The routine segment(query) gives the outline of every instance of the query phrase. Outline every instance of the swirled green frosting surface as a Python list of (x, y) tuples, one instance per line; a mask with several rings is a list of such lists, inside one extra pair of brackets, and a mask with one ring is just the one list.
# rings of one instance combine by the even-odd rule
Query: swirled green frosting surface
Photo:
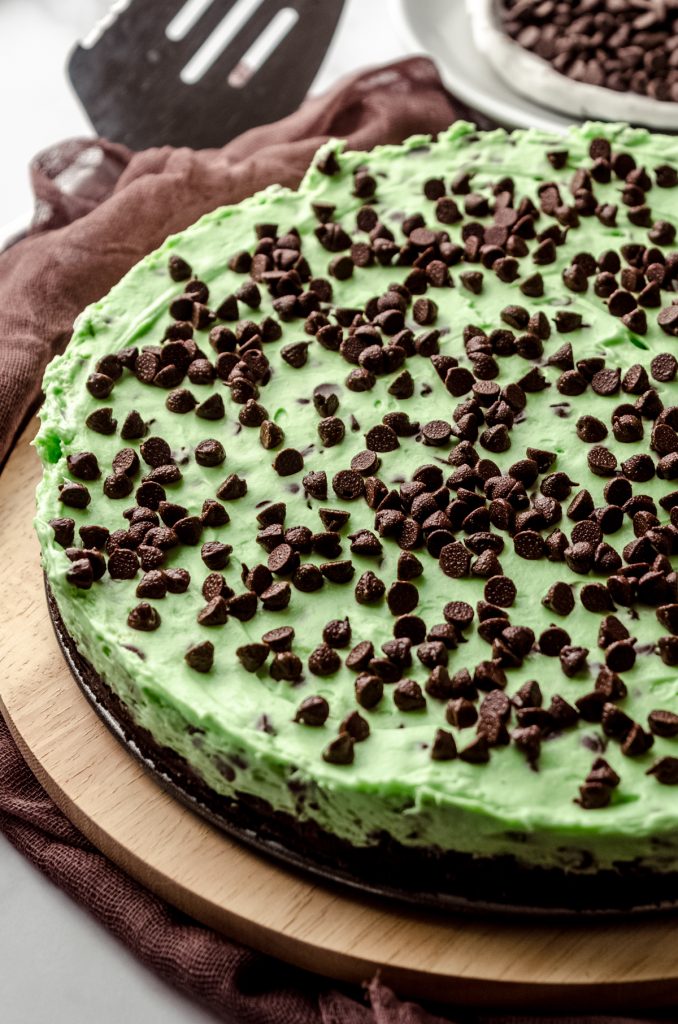
[[(244, 427), (222, 381), (185, 385), (201, 402), (216, 391), (224, 397), (226, 416), (215, 422), (167, 411), (166, 390), (144, 384), (126, 369), (105, 401), (93, 398), (84, 384), (100, 358), (128, 346), (160, 345), (169, 322), (168, 306), (184, 289), (166, 271), (170, 254), (179, 254), (208, 286), (213, 309), (248, 278), (227, 267), (233, 252), (257, 247), (255, 224), (274, 223), (281, 234), (296, 228), (313, 275), (332, 280), (332, 307), (360, 307), (409, 275), (409, 266), (358, 266), (346, 281), (327, 274), (331, 258), (314, 233), (319, 223), (311, 204), (327, 203), (354, 240), (367, 240), (354, 224), (363, 200), (353, 195), (355, 169), (365, 166), (378, 182), (374, 210), (402, 244), (402, 218), (421, 212), (428, 226), (460, 241), (462, 224), (441, 225), (423, 191), (425, 181), (470, 171), (473, 191), (488, 196), (500, 178), (512, 177), (516, 196), (537, 199), (540, 184), (556, 180), (568, 202), (571, 177), (579, 166), (590, 167), (589, 143), (602, 133), (647, 169), (678, 162), (676, 140), (618, 126), (584, 126), (562, 139), (532, 131), (479, 133), (462, 122), (433, 142), (424, 136), (362, 154), (335, 148), (340, 171), (328, 176), (313, 165), (297, 192), (274, 187), (236, 206), (216, 210), (142, 260), (107, 296), (81, 313), (66, 353), (52, 362), (45, 375), (41, 429), (36, 442), (45, 470), (38, 490), (36, 523), (46, 574), (67, 627), (82, 652), (157, 741), (175, 748), (218, 793), (250, 793), (362, 846), (383, 830), (401, 842), (490, 855), (512, 852), (528, 863), (577, 867), (585, 850), (595, 867), (638, 857), (662, 870), (678, 865), (678, 788), (662, 785), (647, 771), (657, 758), (678, 754), (678, 739), (656, 737), (650, 752), (627, 758), (597, 723), (582, 722), (543, 741), (536, 771), (514, 743), (493, 748), (487, 764), (432, 760), (431, 747), (437, 728), (448, 729), (460, 750), (475, 735), (445, 722), (445, 703), (427, 695), (425, 709), (407, 712), (396, 708), (390, 683), (373, 711), (357, 707), (353, 672), (345, 667), (323, 679), (308, 672), (307, 661), (329, 620), (349, 616), (353, 644), (370, 639), (377, 650), (393, 636), (394, 618), (384, 601), (360, 606), (353, 595), (359, 574), (370, 569), (388, 586), (397, 578), (398, 544), (384, 537), (381, 558), (350, 555), (348, 533), (374, 528), (374, 513), (363, 500), (344, 502), (333, 495), (330, 481), (365, 445), (365, 433), (389, 412), (407, 412), (412, 421), (448, 420), (457, 404), (427, 357), (412, 356), (405, 362), (414, 380), (414, 395), (404, 401), (388, 393), (395, 374), (380, 375), (373, 389), (359, 394), (344, 385), (352, 366), (304, 331), (303, 318), (282, 323), (282, 338), (264, 345), (272, 372), (258, 399), (285, 434), (284, 446), (304, 452), (304, 470), (283, 478), (271, 468), (277, 452), (263, 449), (257, 428)], [(296, 588), (285, 611), (258, 610), (252, 619), (210, 628), (197, 623), (206, 569), (197, 546), (180, 545), (169, 552), (165, 567), (184, 567), (192, 576), (188, 591), (153, 601), (162, 623), (153, 633), (134, 630), (127, 623), (139, 582), (104, 577), (84, 591), (66, 581), (70, 562), (48, 523), (53, 517), (70, 516), (80, 525), (128, 526), (122, 514), (135, 499), (110, 500), (101, 485), (118, 450), (141, 445), (120, 439), (120, 426), (133, 408), (149, 423), (149, 435), (165, 437), (182, 472), (182, 481), (167, 487), (167, 498), (196, 515), (230, 472), (247, 480), (247, 496), (228, 503), (229, 524), (204, 530), (201, 542), (218, 539), (234, 548), (224, 574), (235, 591), (242, 593), (241, 568), (267, 560), (256, 538), (256, 515), (266, 501), (286, 502), (286, 527), (301, 524), (320, 531), (319, 507), (346, 508), (352, 515), (342, 534), (342, 555), (356, 565), (355, 580), (304, 594)], [(502, 326), (500, 310), (513, 303), (552, 319), (561, 308), (583, 314), (582, 328), (564, 336), (553, 330), (539, 364), (568, 340), (577, 359), (599, 356), (622, 372), (676, 346), (656, 323), (658, 310), (648, 309), (648, 333), (637, 336), (610, 313), (591, 285), (583, 295), (570, 292), (560, 277), (577, 252), (599, 253), (634, 241), (647, 245), (647, 228), (632, 225), (620, 203), (616, 227), (605, 227), (596, 216), (581, 217), (550, 264), (536, 268), (529, 255), (520, 259), (519, 278), (509, 285), (479, 264), (452, 266), (453, 288), (429, 288), (426, 296), (436, 301), (440, 351), (470, 367), (461, 335), (467, 323), (489, 331)], [(557, 660), (532, 650), (519, 667), (506, 669), (509, 696), (530, 678), (539, 681), (546, 706), (555, 693), (571, 703), (592, 689), (605, 655), (596, 641), (602, 616), (585, 611), (577, 597), (584, 583), (605, 578), (576, 574), (563, 562), (519, 558), (508, 535), (500, 564), (518, 588), (510, 622), (540, 632), (555, 623), (589, 651), (587, 669), (570, 679)], [(613, 408), (635, 396), (585, 394), (567, 399), (555, 389), (561, 370), (541, 365), (550, 387), (527, 396), (527, 407), (510, 432), (511, 448), (499, 455), (476, 448), (505, 472), (531, 446), (557, 453), (551, 472), (564, 471), (602, 507), (605, 478), (592, 474), (574, 424), (586, 412), (609, 424)], [(637, 664), (623, 675), (629, 694), (618, 706), (646, 728), (651, 709), (678, 710), (678, 678), (652, 649), (664, 630), (650, 606), (615, 612), (637, 642)], [(234, 651), (282, 624), (295, 627), (294, 651), (305, 663), (301, 682), (274, 681), (269, 660), (255, 674), (242, 667)], [(450, 579), (423, 547), (417, 613), (430, 626), (443, 622), (442, 607), (451, 600), (482, 601), (484, 578)], [(446, 461), (453, 447), (425, 447), (420, 436), (401, 437), (398, 449), (380, 455), (379, 478), (396, 490), (421, 464)], [(87, 484), (92, 500), (84, 511), (63, 507), (58, 486), (72, 479), (66, 459), (82, 450), (95, 452), (103, 477)], [(599, 748), (621, 779), (608, 807), (588, 811), (574, 801)], [(346, 715), (356, 709), (369, 721), (370, 733), (348, 765), (328, 764), (321, 755)], [(312, 393), (321, 384), (334, 384), (346, 433), (340, 444), (323, 448)], [(477, 633), (477, 615), (463, 642), (449, 652), (449, 674), (491, 657), (490, 647)], [(318, 729), (293, 721), (300, 701), (313, 694), (327, 698), (330, 718)], [(559, 618), (541, 602), (557, 579), (572, 584), (576, 600), (572, 614)], [(676, 221), (677, 190), (654, 187), (648, 195), (653, 220)], [(198, 674), (183, 659), (188, 646), (210, 639), (216, 648), (211, 672)], [(193, 449), (205, 438), (217, 438), (227, 451), (223, 466), (198, 466)], [(118, 432), (105, 437), (86, 427), (86, 418), (98, 406), (112, 406)], [(649, 449), (649, 421), (642, 441), (620, 444), (609, 431), (605, 444), (621, 461)], [(516, 356), (498, 360), (500, 386), (519, 379), (534, 363)], [(302, 478), (325, 469), (330, 486), (326, 502), (306, 497)], [(309, 341), (307, 365), (294, 370), (279, 355), (284, 344)], [(259, 310), (240, 305), (240, 316), (257, 322), (276, 313), (264, 286)], [(544, 297), (526, 298), (518, 289), (521, 280), (539, 270), (544, 280)], [(619, 203), (622, 184), (615, 176), (609, 184), (594, 184), (598, 202)], [(656, 477), (633, 488), (658, 500), (674, 486)], [(485, 275), (478, 296), (460, 285), (459, 272), (478, 269)], [(620, 530), (606, 538), (619, 552), (635, 535), (627, 516)], [(652, 382), (666, 406), (675, 403), (677, 384)], [(424, 686), (429, 671), (415, 657), (405, 674)], [(545, 154), (567, 149), (566, 167), (554, 171)], [(193, 337), (208, 357), (215, 358), (204, 330)], [(542, 212), (537, 231), (557, 222)], [(574, 524), (564, 515), (560, 526), (568, 535)], [(272, 730), (260, 729), (264, 713)], [(325, 561), (311, 553), (301, 561)]]

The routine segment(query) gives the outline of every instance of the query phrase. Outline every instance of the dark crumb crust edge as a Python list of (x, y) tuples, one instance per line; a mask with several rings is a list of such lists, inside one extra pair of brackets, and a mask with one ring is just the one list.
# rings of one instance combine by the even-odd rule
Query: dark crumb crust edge
[(416, 906), (456, 912), (553, 916), (592, 915), (600, 916), (649, 913), (678, 909), (678, 873), (658, 874), (631, 863), (620, 864), (619, 869), (584, 874), (522, 865), (511, 856), (484, 858), (427, 847), (407, 847), (385, 834), (377, 837), (373, 846), (359, 848), (314, 824), (274, 810), (267, 802), (245, 793), (233, 799), (217, 793), (202, 780), (180, 754), (157, 743), (150, 732), (136, 723), (127, 707), (80, 652), (66, 628), (46, 577), (47, 602), (56, 637), (74, 678), (93, 707), (129, 753), (136, 757), (162, 787), (208, 821), (254, 849), (332, 884), (342, 885)]

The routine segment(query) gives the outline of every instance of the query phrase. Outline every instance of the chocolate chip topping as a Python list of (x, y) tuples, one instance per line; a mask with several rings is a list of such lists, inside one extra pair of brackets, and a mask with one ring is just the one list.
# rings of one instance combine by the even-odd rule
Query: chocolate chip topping
[(670, 756), (665, 756), (660, 758), (648, 769), (646, 774), (654, 776), (658, 782), (664, 785), (678, 785), (678, 757)]
[(325, 761), (331, 764), (340, 765), (347, 765), (353, 763), (354, 759), (354, 738), (347, 732), (342, 732), (336, 738), (332, 740), (324, 750), (322, 756)]
[(146, 602), (142, 602), (131, 610), (127, 618), (127, 623), (132, 629), (149, 632), (158, 629), (161, 623), (160, 615), (154, 607)]
[(323, 643), (314, 650), (309, 657), (308, 662), (309, 671), (318, 676), (328, 676), (333, 674), (338, 671), (341, 665), (341, 659), (334, 649), (328, 643)]
[(192, 646), (188, 649), (184, 657), (187, 664), (194, 670), (201, 673), (206, 673), (210, 671), (213, 665), (214, 659), (214, 645), (209, 641), (203, 641)]
[(653, 710), (648, 716), (648, 722), (651, 732), (658, 736), (666, 738), (670, 738), (678, 736), (678, 714), (667, 710)]
[(55, 541), (64, 548), (71, 546), (73, 544), (75, 525), (75, 520), (67, 517), (59, 517), (49, 520), (49, 526), (53, 529)]
[(322, 696), (309, 696), (302, 701), (295, 714), (294, 721), (313, 727), (320, 727), (324, 725), (329, 715), (329, 706), (327, 701)]

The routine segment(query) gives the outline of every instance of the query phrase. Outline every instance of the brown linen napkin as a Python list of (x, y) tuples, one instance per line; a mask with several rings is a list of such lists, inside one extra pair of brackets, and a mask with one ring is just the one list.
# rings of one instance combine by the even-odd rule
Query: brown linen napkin
[[(103, 295), (134, 263), (166, 237), (220, 204), (234, 202), (272, 182), (296, 186), (318, 145), (329, 136), (345, 136), (353, 149), (398, 141), (415, 132), (436, 132), (468, 112), (447, 95), (432, 65), (425, 59), (413, 59), (352, 77), (323, 98), (307, 102), (298, 113), (276, 124), (254, 129), (219, 150), (196, 152), (163, 148), (135, 154), (105, 141), (71, 141), (44, 152), (32, 166), (37, 211), (28, 235), (0, 257), (0, 462), (6, 455), (16, 431), (38, 396), (42, 372), (48, 360), (66, 345), (74, 318), (85, 305)], [(454, 1024), (472, 1020), (465, 1013), (436, 1016), (411, 1003), (403, 1003), (376, 978), (367, 987), (364, 997), (239, 946), (191, 920), (136, 883), (102, 855), (63, 816), (25, 765), (5, 723), (0, 719), (0, 831), (41, 870), (85, 907), (160, 976), (212, 1009), (220, 1020), (253, 1024)], [(560, 1018), (550, 1024), (625, 1024), (620, 1018)], [(535, 1018), (513, 1017), (500, 1022), (485, 1018), (477, 1024), (540, 1024)]]

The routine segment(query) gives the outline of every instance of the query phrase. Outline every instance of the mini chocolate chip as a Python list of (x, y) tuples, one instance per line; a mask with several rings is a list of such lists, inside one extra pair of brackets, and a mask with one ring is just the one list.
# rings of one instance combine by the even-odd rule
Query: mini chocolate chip
[(191, 279), (192, 274), (192, 270), (189, 264), (181, 257), (177, 254), (171, 254), (168, 263), (168, 272), (173, 281), (178, 282)]
[(136, 577), (138, 570), (139, 564), (137, 556), (134, 551), (126, 548), (116, 548), (109, 558), (108, 565), (109, 574), (113, 579), (130, 580)]
[(168, 444), (163, 438), (155, 436), (149, 438), (141, 444), (140, 449), (141, 456), (146, 464), (153, 468), (165, 465), (173, 462), (172, 457), (171, 450)]
[(154, 631), (160, 626), (161, 622), (160, 616), (156, 609), (146, 602), (142, 602), (129, 612), (127, 623), (131, 628), (142, 631)]
[(399, 581), (391, 584), (387, 594), (387, 604), (392, 614), (397, 616), (411, 613), (417, 606), (419, 599), (419, 594), (417, 588), (410, 582)]
[(263, 448), (267, 450), (272, 450), (282, 444), (285, 438), (284, 432), (281, 426), (273, 421), (265, 419), (260, 426), (260, 442)]
[(611, 790), (609, 786), (602, 782), (585, 782), (579, 789), (579, 797), (573, 801), (578, 804), (584, 809), (600, 809), (609, 805), (611, 798)]
[(184, 516), (174, 522), (173, 528), (180, 543), (190, 545), (198, 544), (203, 528), (203, 522), (200, 517), (194, 516)]
[(386, 589), (384, 584), (372, 571), (367, 571), (362, 574), (355, 587), (355, 595), (356, 601), (360, 604), (364, 604), (373, 603), (380, 600), (384, 595)]
[(592, 378), (591, 383), (592, 388), (596, 394), (603, 396), (608, 396), (616, 394), (619, 390), (620, 384), (620, 372), (619, 368), (606, 368), (595, 372)]
[(656, 735), (666, 738), (670, 738), (678, 736), (678, 715), (668, 710), (652, 710), (648, 716), (648, 722), (650, 730)]
[(451, 424), (444, 420), (433, 420), (423, 425), (421, 431), (425, 444), (433, 446), (443, 446), (448, 442), (452, 432)]
[(137, 550), (141, 567), (144, 571), (148, 571), (159, 568), (166, 560), (166, 552), (160, 548), (150, 544), (141, 544)]
[(485, 600), (502, 608), (509, 607), (514, 603), (516, 596), (516, 589), (515, 585), (511, 579), (505, 576), (498, 575), (491, 578), (486, 582), (484, 589), (484, 594)]
[(195, 407), (195, 413), (199, 418), (207, 420), (214, 421), (221, 419), (225, 416), (225, 409), (221, 395), (215, 393)]
[(650, 456), (645, 454), (637, 454), (622, 462), (621, 467), (623, 474), (630, 480), (636, 482), (646, 482), (654, 477), (655, 473), (655, 466)]
[(415, 680), (409, 679), (404, 679), (396, 684), (393, 695), (394, 702), (397, 708), (402, 711), (412, 711), (421, 710), (426, 707), (426, 699), (419, 684)]
[(344, 500), (354, 500), (361, 496), (365, 490), (365, 483), (363, 477), (358, 473), (352, 470), (342, 470), (335, 474), (332, 480), (332, 487), (337, 497)]
[(230, 521), (230, 517), (223, 505), (213, 499), (206, 499), (203, 503), (200, 517), (204, 526), (217, 527), (225, 525)]
[(83, 509), (87, 507), (91, 500), (91, 496), (86, 486), (82, 484), (70, 482), (65, 482), (59, 486), (59, 499), (64, 505), (78, 509)]
[(307, 593), (314, 592), (320, 589), (323, 585), (323, 576), (321, 570), (315, 565), (311, 563), (304, 563), (295, 570), (292, 577), (292, 582), (295, 587), (302, 592)]
[(671, 336), (678, 336), (678, 305), (671, 305), (661, 310), (657, 317), (657, 323), (665, 333)]
[(223, 597), (219, 595), (211, 599), (199, 612), (197, 616), (198, 623), (205, 626), (213, 626), (222, 625), (228, 620), (228, 607), (227, 600)]
[(78, 452), (67, 456), (67, 464), (69, 472), (78, 479), (88, 481), (92, 481), (98, 479), (100, 475), (100, 470), (96, 456), (91, 452)]
[[(102, 550), (106, 547), (110, 534), (108, 528), (94, 524), (85, 524), (79, 528), (79, 534), (84, 548), (93, 548)], [(146, 524), (138, 524), (132, 524), (138, 528), (141, 527), (139, 533), (145, 535), (147, 527)], [(131, 531), (127, 537), (131, 539)]]
[(324, 725), (329, 715), (329, 705), (326, 699), (320, 696), (309, 696), (302, 701), (295, 714), (294, 721), (309, 726), (316, 727), (320, 727)]
[(203, 544), (201, 548), (201, 557), (205, 565), (212, 570), (222, 570), (228, 563), (233, 549), (231, 545), (225, 544), (215, 541), (210, 541)]
[(357, 472), (365, 476), (372, 475), (378, 470), (380, 462), (374, 451), (364, 450), (353, 456), (350, 467), (352, 471)]
[(232, 473), (220, 486), (217, 490), (216, 495), (220, 500), (235, 500), (244, 496), (247, 492), (247, 484), (245, 480)]
[(345, 662), (347, 667), (351, 669), (361, 671), (367, 668), (371, 660), (374, 656), (374, 649), (373, 644), (369, 641), (362, 641), (354, 647), (347, 657)]
[(437, 729), (434, 738), (430, 754), (431, 759), (437, 761), (447, 761), (456, 758), (457, 754), (456, 744), (453, 735), (446, 730), (441, 729)]
[(568, 645), (560, 650), (559, 658), (560, 660), (560, 667), (567, 678), (573, 678), (586, 667), (589, 652), (586, 647), (570, 646)]
[(332, 620), (327, 623), (323, 630), (323, 641), (332, 648), (342, 648), (346, 646), (350, 643), (351, 635), (351, 628), (348, 618), (341, 620)]
[(351, 553), (364, 556), (381, 556), (383, 548), (380, 541), (371, 531), (364, 529), (348, 536), (351, 541)]
[(217, 439), (207, 439), (200, 442), (195, 448), (194, 453), (197, 464), (206, 467), (214, 467), (222, 464), (226, 457), (226, 454), (223, 446)]
[(657, 185), (662, 188), (674, 188), (678, 183), (678, 173), (675, 168), (669, 165), (661, 165), (655, 168), (655, 176)]
[(268, 563), (268, 567), (269, 571), (277, 575), (291, 575), (299, 566), (300, 560), (298, 554), (288, 542), (276, 545), (269, 554)]
[(74, 537), (75, 521), (71, 518), (59, 517), (49, 520), (49, 526), (53, 529), (55, 541), (64, 548), (72, 546)]
[(483, 764), (489, 762), (490, 758), (490, 751), (487, 737), (482, 732), (465, 747), (459, 751), (459, 758), (467, 763), (476, 764)]
[(457, 728), (461, 729), (468, 728), (476, 723), (478, 716), (476, 708), (472, 701), (463, 697), (453, 699), (449, 700), (446, 706), (446, 720)]
[(654, 738), (652, 734), (647, 732), (637, 723), (633, 723), (627, 734), (623, 740), (621, 750), (624, 755), (630, 757), (636, 757), (645, 754), (654, 744)]
[(539, 648), (541, 653), (549, 657), (555, 657), (559, 656), (562, 650), (570, 645), (570, 636), (565, 630), (555, 626), (552, 626), (542, 632), (539, 638)]
[(460, 397), (470, 391), (474, 383), (475, 379), (472, 373), (464, 367), (451, 367), (447, 372), (445, 378), (445, 388), (455, 397)]
[(659, 758), (645, 774), (654, 776), (658, 782), (664, 785), (678, 785), (678, 758), (671, 756), (666, 756)]
[(547, 608), (557, 614), (565, 616), (570, 614), (574, 608), (575, 602), (571, 586), (563, 582), (557, 582), (551, 585), (545, 597), (542, 602)]
[(262, 643), (253, 643), (239, 647), (236, 651), (236, 655), (245, 669), (250, 672), (255, 672), (264, 664), (269, 653), (269, 647)]
[(598, 583), (592, 583), (590, 584), (585, 584), (580, 593), (580, 599), (582, 604), (586, 610), (595, 613), (600, 613), (614, 610), (614, 605), (610, 594), (605, 585)]
[(653, 358), (651, 364), (651, 373), (653, 378), (658, 381), (664, 383), (672, 382), (675, 378), (678, 371), (678, 361), (674, 355), (670, 353), (661, 353)]
[(622, 672), (629, 671), (635, 663), (636, 659), (636, 653), (632, 642), (629, 638), (628, 640), (620, 640), (613, 642), (606, 647), (605, 654), (606, 665), (611, 670), (615, 672)]
[(123, 474), (133, 478), (137, 473), (139, 469), (139, 459), (136, 451), (130, 448), (124, 448), (117, 452), (112, 461), (112, 467), (116, 475)]
[(138, 585), (136, 589), (136, 596), (142, 598), (161, 599), (165, 597), (168, 589), (166, 576), (164, 570), (155, 569), (145, 573)]
[(324, 761), (331, 764), (342, 765), (352, 764), (354, 760), (354, 739), (346, 732), (338, 734), (323, 751), (322, 756)]
[(365, 442), (366, 446), (370, 451), (382, 453), (396, 450), (399, 446), (399, 441), (396, 433), (392, 428), (384, 424), (379, 424), (369, 430), (365, 436)]
[(99, 399), (105, 399), (110, 395), (114, 387), (115, 381), (103, 373), (94, 372), (88, 376), (86, 383), (87, 389), (92, 396)]
[(366, 740), (370, 734), (370, 726), (366, 719), (356, 711), (352, 711), (347, 714), (340, 724), (339, 728), (339, 732), (348, 734), (355, 742), (360, 742)]
[(284, 651), (290, 650), (295, 634), (294, 628), (287, 626), (278, 627), (268, 631), (262, 635), (262, 642), (277, 653)]
[(281, 356), (286, 363), (290, 366), (297, 369), (302, 367), (306, 364), (308, 357), (308, 348), (309, 346), (307, 342), (297, 342), (283, 346), (280, 351)]
[(348, 561), (338, 561), (334, 562), (323, 563), (318, 567), (324, 577), (333, 583), (341, 584), (349, 582), (353, 577), (355, 573), (355, 568), (352, 562)]
[(470, 568), (471, 557), (469, 552), (461, 542), (456, 541), (445, 545), (440, 552), (439, 562), (442, 570), (447, 576), (454, 578), (461, 578), (468, 575)]
[(92, 563), (90, 559), (86, 557), (73, 559), (66, 573), (66, 579), (72, 585), (84, 590), (90, 589), (94, 580), (94, 573)]
[(295, 474), (303, 470), (304, 464), (304, 460), (301, 452), (294, 448), (288, 448), (280, 450), (271, 466), (279, 476), (287, 476)]
[(320, 439), (322, 443), (325, 447), (331, 447), (337, 445), (344, 439), (345, 433), (345, 427), (343, 422), (339, 417), (331, 416), (323, 419), (319, 422), (317, 428)]
[(525, 530), (515, 534), (514, 539), (514, 550), (519, 557), (530, 560), (537, 560), (544, 557), (545, 550), (544, 542), (540, 534), (533, 530)]
[(617, 467), (617, 460), (615, 455), (608, 449), (601, 445), (597, 445), (587, 453), (587, 461), (591, 472), (598, 476), (608, 476), (613, 475)]
[(194, 670), (202, 673), (206, 673), (210, 671), (213, 665), (214, 657), (214, 645), (209, 641), (204, 641), (190, 647), (186, 652), (184, 657), (187, 664)]
[(453, 601), (447, 603), (443, 609), (443, 613), (446, 620), (454, 625), (461, 630), (467, 629), (470, 625), (474, 616), (474, 612), (472, 606), (463, 601)]
[(270, 676), (277, 681), (283, 681), (296, 682), (301, 678), (303, 670), (303, 665), (300, 658), (295, 654), (290, 651), (284, 651), (275, 654), (269, 669)]
[(117, 427), (117, 420), (112, 417), (112, 408), (108, 407), (96, 409), (87, 416), (85, 423), (88, 428), (102, 435), (112, 435), (115, 431)]

